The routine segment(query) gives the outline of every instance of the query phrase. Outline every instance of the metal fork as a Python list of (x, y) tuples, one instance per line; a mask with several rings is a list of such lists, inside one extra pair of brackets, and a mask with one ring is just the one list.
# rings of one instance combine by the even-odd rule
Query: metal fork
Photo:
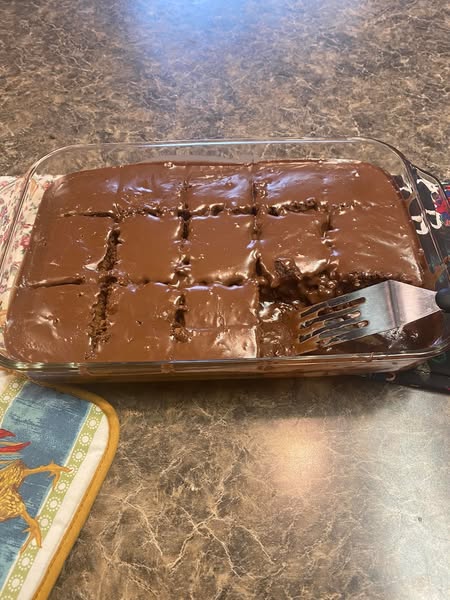
[(300, 327), (299, 348), (300, 352), (308, 352), (319, 347), (327, 347), (398, 328), (442, 310), (450, 313), (450, 289), (444, 289), (437, 292), (390, 280), (326, 301), (314, 305), (301, 311), (299, 323)]

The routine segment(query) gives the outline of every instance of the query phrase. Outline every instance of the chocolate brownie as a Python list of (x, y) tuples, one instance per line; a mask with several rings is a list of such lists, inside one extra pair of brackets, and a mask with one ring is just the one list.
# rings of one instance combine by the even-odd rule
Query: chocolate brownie
[(298, 354), (298, 318), (299, 308), (390, 277), (422, 287), (429, 273), (404, 199), (397, 184), (377, 166), (358, 162), (304, 160), (247, 164), (183, 162), (157, 162), (113, 167), (76, 173), (59, 178), (44, 194), (6, 319), (4, 340), (11, 357), (27, 361), (159, 361), (290, 356)]

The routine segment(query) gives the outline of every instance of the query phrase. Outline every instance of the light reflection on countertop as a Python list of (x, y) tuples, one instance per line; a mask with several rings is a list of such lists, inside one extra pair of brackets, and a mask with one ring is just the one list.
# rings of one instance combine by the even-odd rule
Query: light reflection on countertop
[(267, 468), (267, 476), (278, 493), (301, 497), (306, 494), (314, 494), (314, 489), (321, 486), (324, 479), (331, 475), (333, 467), (333, 451), (327, 444), (327, 438), (321, 418), (306, 418), (301, 422), (297, 419), (282, 419), (274, 421), (269, 429), (266, 422), (261, 426), (252, 427), (252, 433), (256, 439), (260, 438), (264, 440), (265, 451), (273, 458)]

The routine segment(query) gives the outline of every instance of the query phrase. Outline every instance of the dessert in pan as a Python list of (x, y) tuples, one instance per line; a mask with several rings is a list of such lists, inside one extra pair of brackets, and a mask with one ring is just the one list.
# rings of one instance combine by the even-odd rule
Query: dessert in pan
[(9, 308), (5, 331), (5, 344), (11, 356), (22, 361), (43, 362), (207, 360), (298, 355), (299, 351), (297, 316), (302, 307), (390, 278), (423, 287), (427, 269), (406, 205), (394, 181), (381, 169), (368, 163), (341, 161), (279, 161), (248, 164), (188, 163), (144, 163), (79, 172), (59, 178), (47, 190), (41, 202), (29, 246)]

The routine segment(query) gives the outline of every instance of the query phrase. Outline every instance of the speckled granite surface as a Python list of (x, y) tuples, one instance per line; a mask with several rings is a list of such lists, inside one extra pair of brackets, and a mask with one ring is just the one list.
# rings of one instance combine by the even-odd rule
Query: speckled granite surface
[[(437, 600), (450, 595), (449, 551), (449, 405), (447, 397), (352, 379), (106, 386), (95, 389), (117, 407), (122, 424), (122, 438), (117, 458), (97, 502), (53, 592), (52, 599), (191, 599)], [(450, 175), (448, 158), (450, 58), (445, 0), (265, 0), (153, 0), (18, 0), (0, 2), (0, 144), (0, 173), (18, 174), (45, 152), (73, 142), (282, 135), (370, 135), (393, 143), (421, 166), (444, 178)]]
[(32, 161), (52, 149), (75, 142), (281, 135), (370, 135), (395, 144), (412, 159), (439, 175), (450, 175), (447, 149), (450, 117), (448, 56), (449, 44), (446, 0), (169, 0), (16, 0), (2, 2), (2, 17), (0, 127), (0, 173), (20, 174)]

